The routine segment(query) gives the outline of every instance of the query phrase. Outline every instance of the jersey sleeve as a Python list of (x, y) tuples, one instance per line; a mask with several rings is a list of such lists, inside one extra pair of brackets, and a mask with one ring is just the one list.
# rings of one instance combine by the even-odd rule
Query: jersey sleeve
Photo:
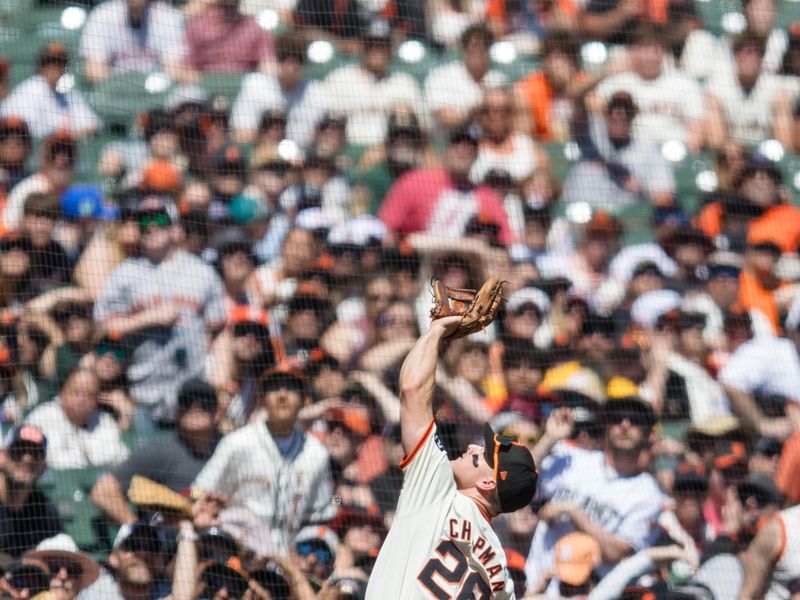
[(643, 501), (627, 514), (615, 533), (618, 536), (624, 540), (637, 552), (651, 546), (656, 540), (659, 534), (658, 518), (664, 503), (664, 499), (656, 489), (648, 491), (644, 488), (642, 492), (648, 495)]
[(456, 486), (451, 466), (444, 450), (436, 434), (436, 424), (432, 421), (413, 450), (404, 458), (400, 465), (404, 473), (403, 486), (398, 503), (396, 515), (414, 512), (444, 501), (447, 497), (456, 492)]
[(235, 491), (230, 478), (231, 472), (235, 470), (235, 448), (230, 437), (225, 437), (219, 443), (213, 454), (196, 478), (192, 486), (193, 493), (202, 493), (209, 492), (229, 496)]

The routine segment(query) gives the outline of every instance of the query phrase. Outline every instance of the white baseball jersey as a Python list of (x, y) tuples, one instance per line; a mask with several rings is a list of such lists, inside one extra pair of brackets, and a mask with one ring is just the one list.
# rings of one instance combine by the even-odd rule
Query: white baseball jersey
[[(561, 441), (542, 463), (539, 482), (539, 494), (551, 501), (569, 501), (584, 511), (590, 519), (605, 530), (626, 541), (635, 553), (651, 545), (658, 535), (658, 518), (665, 500), (654, 478), (648, 472), (629, 477), (621, 477), (607, 462), (604, 451), (588, 451)], [(541, 522), (537, 525), (526, 565), (526, 575), (529, 585), (539, 581), (545, 572), (554, 567), (554, 546), (559, 539), (575, 529), (566, 515), (549, 524)], [(596, 570), (602, 575), (606, 574), (614, 565), (605, 563)]]
[(678, 70), (666, 70), (654, 80), (646, 80), (631, 72), (619, 74), (604, 81), (598, 88), (598, 94), (606, 103), (615, 92), (625, 91), (631, 94), (639, 112), (634, 122), (635, 132), (645, 139), (659, 143), (674, 139), (686, 141), (688, 124), (704, 117), (705, 107), (701, 88), (694, 80)]
[(332, 497), (333, 488), (329, 467), (329, 455), (323, 445), (314, 437), (298, 431), (286, 455), (282, 455), (263, 420), (246, 426), (227, 435), (220, 441), (214, 453), (196, 479), (192, 488), (227, 496), (229, 507), (243, 507), (261, 519), (262, 524), (268, 529), (279, 552), (287, 553), (289, 541), (306, 522), (325, 522), (334, 516)]
[(791, 597), (788, 587), (794, 580), (800, 579), (800, 505), (796, 505), (779, 513), (776, 517), (782, 529), (782, 548), (773, 570), (772, 581), (765, 600), (783, 600)]
[(755, 144), (765, 139), (772, 137), (774, 104), (778, 94), (786, 89), (786, 84), (780, 77), (766, 73), (760, 75), (754, 88), (748, 93), (743, 90), (734, 74), (728, 69), (722, 69), (707, 82), (706, 87), (707, 91), (719, 100), (723, 108), (730, 130), (732, 139), (743, 144)]
[(504, 550), (487, 517), (475, 501), (458, 492), (450, 463), (437, 435), (435, 425), (432, 421), (415, 448), (403, 461), (404, 481), (392, 527), (381, 549), (368, 584), (366, 600), (446, 600), (451, 599), (514, 600), (514, 585), (507, 572)]

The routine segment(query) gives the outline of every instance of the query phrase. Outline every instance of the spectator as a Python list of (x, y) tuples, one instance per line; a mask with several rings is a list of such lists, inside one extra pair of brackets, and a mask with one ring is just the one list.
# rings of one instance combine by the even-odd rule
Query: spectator
[(591, 0), (579, 16), (578, 24), (585, 36), (591, 39), (598, 39), (613, 44), (630, 44), (633, 31), (640, 20), (649, 20), (648, 5), (640, 0)]
[(114, 74), (135, 73), (149, 73), (162, 70), (175, 79), (182, 80), (187, 76), (182, 67), (187, 51), (183, 22), (180, 12), (161, 0), (107, 0), (94, 7), (87, 18), (81, 34), (80, 53), (85, 62), (84, 70), (87, 80), (92, 83), (104, 81)]
[(489, 215), (500, 227), (500, 241), (505, 244), (511, 242), (511, 233), (499, 198), (488, 187), (471, 185), (469, 175), (478, 154), (479, 141), (470, 129), (460, 129), (451, 134), (446, 152), (444, 168), (421, 168), (407, 172), (393, 185), (380, 209), (378, 216), (395, 235), (426, 231), (453, 238), (461, 236), (470, 217), (479, 213)]
[(470, 176), (473, 182), (480, 183), (485, 181), (488, 173), (493, 170), (508, 173), (514, 182), (519, 182), (527, 177), (536, 169), (547, 165), (547, 157), (526, 133), (512, 133), (513, 106), (510, 89), (498, 88), (484, 92), (483, 102), (479, 109), (479, 122), (483, 136), (480, 143), (478, 157), (472, 167)]
[(34, 550), (27, 552), (23, 560), (40, 562), (46, 564), (50, 574), (50, 593), (58, 598), (66, 600), (74, 600), (76, 596), (89, 587), (97, 580), (100, 573), (100, 568), (97, 562), (87, 554), (80, 552), (74, 540), (68, 534), (60, 533), (37, 544)]
[(357, 206), (364, 207), (369, 214), (376, 214), (382, 201), (395, 181), (403, 174), (428, 162), (431, 158), (426, 149), (425, 138), (415, 114), (409, 111), (394, 110), (389, 118), (387, 139), (382, 152), (375, 152), (371, 157), (363, 156), (354, 178), (353, 194), (357, 198), (353, 201)]
[(384, 20), (374, 20), (363, 34), (363, 59), (361, 63), (339, 67), (327, 76), (324, 82), (325, 97), (329, 109), (341, 111), (347, 115), (347, 139), (350, 144), (368, 146), (383, 143), (386, 137), (388, 116), (395, 105), (408, 104), (417, 115), (424, 115), (422, 95), (417, 83), (410, 75), (389, 69), (392, 52), (391, 30)]
[(675, 184), (671, 168), (653, 143), (638, 137), (633, 128), (633, 122), (638, 112), (638, 108), (629, 92), (617, 92), (609, 99), (603, 116), (591, 114), (585, 122), (581, 116), (576, 117), (577, 136), (582, 148), (583, 159), (571, 169), (564, 184), (562, 200), (569, 202), (585, 201), (595, 206), (609, 210), (646, 201), (657, 206), (671, 205)]
[(4, 252), (16, 251), (22, 254), (27, 265), (16, 289), (17, 299), (23, 301), (30, 300), (46, 291), (55, 285), (65, 283), (69, 280), (71, 271), (70, 261), (62, 246), (51, 237), (57, 225), (60, 207), (55, 196), (48, 194), (30, 194), (25, 202), (19, 237), (8, 236), (0, 241), (0, 245)]
[[(800, 408), (798, 404), (796, 383), (800, 382), (800, 359), (792, 342), (784, 338), (763, 337), (751, 339), (737, 347), (719, 374), (719, 381), (725, 388), (734, 411), (762, 435), (784, 440), (790, 435), (794, 428), (792, 424), (797, 419)], [(772, 394), (779, 394), (790, 400), (786, 402), (786, 418), (767, 417), (759, 406), (759, 399), (763, 399)]]
[(62, 385), (59, 396), (36, 407), (26, 419), (27, 423), (39, 427), (47, 437), (52, 451), (48, 455), (48, 466), (54, 469), (71, 469), (91, 466), (100, 467), (117, 465), (128, 457), (129, 451), (122, 442), (119, 429), (112, 416), (98, 410), (99, 381), (93, 372), (79, 369), (73, 372)]
[(42, 146), (42, 155), (39, 168), (35, 173), (20, 182), (10, 191), (3, 215), (3, 222), (6, 230), (13, 231), (20, 227), (23, 215), (25, 203), (30, 194), (61, 194), (69, 185), (73, 176), (78, 158), (78, 150), (76, 140), (68, 135), (58, 133), (45, 140)]
[(276, 40), (277, 74), (253, 73), (246, 75), (242, 82), (241, 89), (231, 111), (232, 127), (238, 140), (242, 142), (248, 142), (255, 138), (260, 119), (266, 109), (281, 109), (287, 114), (286, 137), (304, 148), (309, 145), (314, 125), (319, 120), (324, 106), (323, 91), (319, 82), (310, 81), (302, 76), (306, 60), (306, 47), (297, 31), (289, 31)]
[(543, 42), (542, 53), (542, 68), (530, 74), (515, 85), (515, 128), (532, 136), (535, 140), (543, 142), (567, 142), (570, 138), (570, 124), (573, 118), (572, 100), (567, 92), (570, 85), (582, 77), (578, 54), (578, 40), (574, 34), (563, 30), (555, 30), (548, 33)]
[(493, 87), (506, 83), (505, 76), (491, 68), (489, 49), (493, 42), (493, 36), (485, 25), (476, 24), (466, 29), (461, 36), (462, 59), (433, 68), (426, 78), (424, 85), (425, 101), (434, 124), (445, 134), (453, 129), (466, 124), (472, 112), (481, 102), (484, 88)]
[(598, 95), (606, 104), (618, 91), (630, 93), (638, 110), (634, 126), (637, 136), (650, 142), (662, 143), (671, 140), (678, 140), (685, 144), (690, 152), (697, 153), (704, 147), (706, 130), (704, 99), (699, 85), (681, 70), (676, 68), (666, 70), (663, 65), (665, 58), (665, 39), (663, 31), (648, 23), (644, 23), (637, 28), (629, 51), (630, 71), (613, 76), (602, 82), (597, 90)]
[(193, 485), (197, 493), (210, 495), (211, 499), (221, 496), (227, 497), (227, 506), (244, 508), (250, 511), (270, 533), (270, 539), (264, 541), (274, 548), (274, 552), (285, 553), (294, 535), (306, 524), (325, 521), (333, 516), (332, 489), (328, 464), (329, 458), (322, 444), (296, 426), (297, 416), (304, 401), (305, 383), (302, 373), (282, 363), (267, 371), (261, 379), (264, 405), (268, 420), (258, 420), (223, 438), (210, 460), (197, 477)]
[(291, 554), (300, 569), (311, 584), (317, 591), (333, 572), (334, 561), (340, 544), (339, 538), (333, 530), (325, 526), (307, 526), (298, 532), (294, 540), (294, 544)]
[(274, 50), (272, 38), (256, 21), (253, 17), (240, 12), (240, 0), (218, 0), (201, 15), (193, 18), (187, 25), (186, 33), (188, 68), (201, 73), (242, 73), (259, 70), (269, 70), (274, 60)]
[(764, 72), (762, 65), (765, 49), (764, 39), (754, 32), (744, 31), (733, 40), (733, 67), (720, 69), (706, 84), (709, 108), (709, 123), (708, 144), (719, 149), (729, 139), (746, 144), (750, 144), (773, 137), (789, 148), (792, 144), (791, 125), (791, 106), (780, 77)]
[(15, 116), (22, 119), (27, 123), (34, 138), (42, 139), (58, 132), (65, 132), (78, 139), (86, 137), (96, 132), (101, 127), (101, 121), (78, 92), (68, 88), (60, 81), (66, 72), (70, 59), (65, 46), (59, 42), (52, 42), (40, 52), (37, 62), (37, 73), (14, 88), (11, 93), (0, 105), (0, 113), (6, 117)]
[(168, 423), (172, 421), (178, 388), (185, 380), (202, 373), (205, 365), (207, 338), (216, 334), (224, 323), (223, 290), (218, 276), (198, 258), (177, 247), (177, 228), (166, 208), (144, 205), (138, 216), (142, 239), (142, 256), (128, 259), (112, 272), (94, 308), (95, 319), (105, 334), (129, 339), (132, 347), (129, 371), (132, 397), (150, 419)]
[(117, 534), (108, 560), (108, 568), (103, 568), (98, 579), (93, 586), (83, 592), (82, 597), (98, 600), (102, 598), (116, 598), (124, 600), (135, 600), (142, 597), (164, 597), (171, 592), (170, 583), (165, 576), (164, 569), (166, 565), (166, 545), (163, 532), (150, 524), (140, 521), (123, 525)]
[(40, 428), (30, 425), (23, 425), (12, 428), (5, 438), (2, 451), (3, 463), (0, 477), (0, 549), (13, 557), (17, 557), (47, 538), (57, 535), (63, 529), (57, 509), (35, 485), (46, 470), (47, 440)]
[[(529, 588), (535, 586), (553, 564), (555, 544), (565, 535), (576, 530), (588, 534), (600, 544), (602, 563), (598, 569), (599, 575), (605, 575), (613, 563), (652, 544), (658, 533), (655, 520), (664, 499), (651, 475), (642, 469), (655, 416), (650, 406), (640, 399), (634, 397), (619, 400), (608, 400), (603, 409), (606, 426), (605, 450), (589, 451), (570, 448), (562, 444), (555, 447), (551, 460), (545, 460), (541, 468), (539, 493), (547, 502), (539, 512), (541, 522), (537, 528), (528, 558), (526, 573)], [(568, 460), (557, 460), (560, 455)], [(607, 470), (605, 465), (610, 465), (613, 470)]]
[(198, 379), (190, 379), (181, 386), (178, 397), (176, 417), (176, 431), (167, 436), (162, 436), (136, 451), (122, 463), (99, 477), (91, 492), (92, 501), (113, 521), (121, 525), (135, 522), (138, 518), (130, 508), (125, 497), (133, 478), (137, 476), (146, 478), (179, 493), (186, 492), (213, 452), (217, 439), (218, 405), (216, 391), (207, 383)]
[(23, 180), (29, 176), (28, 168), (26, 163), (32, 149), (32, 137), (27, 123), (18, 117), (10, 117), (0, 121), (0, 169), (2, 169), (2, 186), (6, 193)]

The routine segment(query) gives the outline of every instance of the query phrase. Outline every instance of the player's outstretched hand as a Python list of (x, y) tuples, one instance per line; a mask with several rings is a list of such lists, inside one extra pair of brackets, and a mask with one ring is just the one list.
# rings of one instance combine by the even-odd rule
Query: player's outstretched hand
[(443, 317), (432, 322), (431, 326), (431, 330), (437, 329), (442, 329), (443, 331), (441, 338), (445, 338), (448, 337), (457, 331), (461, 322), (462, 317), (458, 315)]

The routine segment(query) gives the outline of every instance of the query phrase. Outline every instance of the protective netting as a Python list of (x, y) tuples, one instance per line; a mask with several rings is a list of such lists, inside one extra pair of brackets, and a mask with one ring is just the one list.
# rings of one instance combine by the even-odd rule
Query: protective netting
[[(159, 600), (415, 598), (696, 598), (715, 600), (800, 597), (800, 482), (800, 207), (800, 4), (793, 0), (349, 0), (107, 0), (94, 4), (0, 0), (0, 426), (0, 595), (17, 600)], [(432, 278), (453, 289), (477, 289), (492, 275), (505, 281), (499, 315), (486, 330), (462, 339), (445, 339), (452, 321), (431, 322)], [(530, 456), (540, 476), (534, 497)]]

